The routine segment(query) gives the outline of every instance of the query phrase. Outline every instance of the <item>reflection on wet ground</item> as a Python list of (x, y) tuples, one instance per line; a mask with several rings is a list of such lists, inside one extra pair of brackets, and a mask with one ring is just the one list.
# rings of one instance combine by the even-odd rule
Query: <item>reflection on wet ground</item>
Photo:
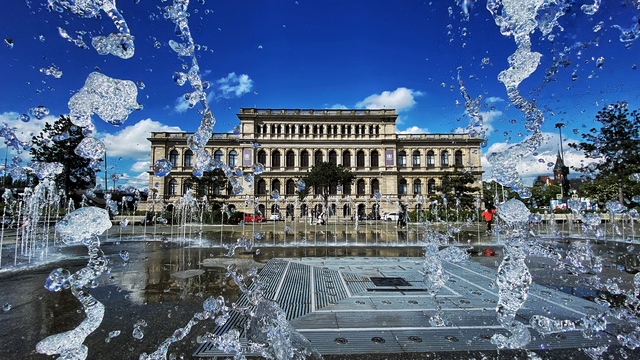
[[(224, 250), (220, 248), (185, 247), (177, 243), (157, 241), (109, 241), (102, 246), (111, 263), (112, 271), (100, 278), (99, 286), (91, 290), (91, 294), (106, 305), (105, 319), (99, 329), (84, 342), (89, 348), (89, 358), (106, 358), (137, 359), (140, 353), (154, 351), (158, 344), (187, 322), (195, 312), (202, 311), (202, 303), (207, 297), (223, 295), (230, 304), (238, 298), (239, 292), (235, 284), (226, 278), (226, 266), (232, 261), (223, 256)], [(53, 251), (62, 251), (70, 258), (26, 271), (0, 273), (0, 290), (2, 304), (11, 304), (11, 310), (0, 313), (0, 359), (45, 359), (50, 357), (34, 353), (36, 343), (49, 335), (71, 329), (85, 318), (80, 305), (68, 291), (52, 293), (43, 288), (44, 281), (51, 270), (57, 267), (66, 268), (73, 272), (86, 265), (85, 246), (76, 246)], [(262, 267), (271, 257), (343, 257), (347, 260), (351, 257), (423, 257), (423, 251), (419, 246), (393, 247), (380, 246), (356, 247), (335, 246), (327, 247), (261, 247), (259, 254), (238, 253), (233, 261), (240, 268)], [(600, 241), (594, 245), (594, 252), (605, 259), (602, 277), (618, 277), (622, 287), (631, 288), (633, 273), (637, 272), (637, 258), (632, 244)], [(548, 259), (530, 258), (529, 264), (535, 283), (546, 285), (589, 299), (599, 295), (582, 282), (581, 278), (565, 270), (555, 270)], [(501, 261), (501, 249), (493, 243), (480, 244), (474, 243), (471, 260), (495, 269)], [(189, 358), (197, 346), (196, 336), (214, 329), (214, 322), (203, 322), (197, 326), (187, 340), (172, 345), (170, 353)], [(145, 336), (138, 341), (132, 337), (133, 323), (142, 319), (149, 325), (142, 328)], [(571, 241), (548, 240), (548, 244), (561, 251), (571, 246)], [(119, 255), (121, 250), (129, 251), (130, 259), (125, 263)], [(484, 256), (486, 247), (495, 250), (496, 256)], [(107, 341), (109, 332), (120, 330), (121, 334)], [(583, 354), (572, 354), (581, 359)]]

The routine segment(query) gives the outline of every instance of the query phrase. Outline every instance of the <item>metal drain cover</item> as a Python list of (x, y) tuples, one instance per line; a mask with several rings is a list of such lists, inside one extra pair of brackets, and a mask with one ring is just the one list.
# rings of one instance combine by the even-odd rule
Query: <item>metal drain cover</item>
[(404, 278), (398, 277), (370, 277), (370, 280), (377, 286), (410, 286), (409, 282), (407, 282)]

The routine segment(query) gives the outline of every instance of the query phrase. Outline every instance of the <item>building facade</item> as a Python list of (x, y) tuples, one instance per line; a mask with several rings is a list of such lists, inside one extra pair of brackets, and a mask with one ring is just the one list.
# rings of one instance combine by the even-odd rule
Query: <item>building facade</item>
[[(278, 211), (270, 195), (274, 189), (280, 193), (280, 208), (286, 202), (289, 209), (297, 198), (295, 182), (316, 164), (324, 161), (342, 165), (352, 171), (355, 176), (353, 183), (340, 189), (330, 189), (334, 202), (328, 213), (343, 216), (363, 213), (396, 211), (397, 203), (405, 203), (421, 208), (424, 203), (439, 197), (437, 190), (443, 175), (456, 169), (472, 173), (480, 181), (482, 173), (480, 139), (464, 134), (397, 134), (395, 125), (398, 114), (392, 109), (360, 110), (308, 109), (273, 109), (241, 108), (239, 113), (240, 129), (238, 133), (214, 134), (205, 149), (214, 158), (250, 174), (255, 163), (264, 164), (264, 172), (255, 178), (252, 183), (245, 183), (243, 192), (235, 196), (229, 188), (216, 190), (228, 205), (244, 212), (246, 196), (257, 197), (264, 215)], [(149, 140), (151, 144), (151, 164), (163, 157), (175, 165), (167, 177), (157, 177), (150, 168), (149, 186), (157, 195), (168, 201), (176, 200), (193, 185), (190, 179), (196, 154), (187, 147), (188, 133), (153, 132)], [(294, 215), (305, 214), (309, 202), (299, 203)]]

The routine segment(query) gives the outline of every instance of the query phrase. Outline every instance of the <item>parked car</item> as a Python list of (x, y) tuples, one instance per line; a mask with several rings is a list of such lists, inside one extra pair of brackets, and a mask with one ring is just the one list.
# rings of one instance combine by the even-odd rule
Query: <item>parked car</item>
[(245, 214), (244, 217), (244, 222), (247, 223), (260, 223), (264, 221), (264, 219), (261, 215), (253, 214)]
[(279, 213), (272, 213), (269, 218), (270, 221), (279, 221), (283, 220), (281, 214)]
[(389, 221), (393, 221), (397, 222), (399, 218), (399, 214), (394, 212), (395, 213), (386, 213), (382, 215), (382, 220)]

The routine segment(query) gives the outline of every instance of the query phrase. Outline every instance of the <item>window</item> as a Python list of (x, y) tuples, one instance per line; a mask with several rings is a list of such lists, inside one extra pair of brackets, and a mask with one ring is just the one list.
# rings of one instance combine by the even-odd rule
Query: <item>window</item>
[(266, 153), (264, 150), (260, 150), (258, 153), (257, 158), (257, 162), (263, 165), (266, 165), (266, 161), (267, 157)]
[(432, 168), (435, 167), (435, 156), (434, 152), (430, 150), (430, 151), (427, 152), (427, 157), (426, 159), (428, 168)]
[(356, 155), (356, 167), (360, 169), (360, 168), (364, 168), (365, 164), (363, 163), (365, 163), (364, 158), (365, 160), (365, 155), (364, 151), (360, 150), (359, 150)]
[(343, 185), (343, 194), (346, 195), (351, 195), (351, 183), (348, 183)]
[(169, 183), (169, 195), (176, 195), (177, 193), (177, 185), (178, 185), (176, 180), (175, 179), (171, 179)]
[(273, 168), (279, 168), (281, 165), (281, 155), (279, 151), (277, 150), (276, 150), (272, 153), (271, 157), (272, 165)]
[(266, 195), (266, 183), (264, 179), (260, 179), (257, 183), (257, 194), (260, 195)]
[(356, 191), (357, 195), (365, 195), (365, 181), (362, 179), (361, 179), (357, 181), (357, 187)]
[(216, 150), (214, 154), (214, 160), (218, 162), (222, 162), (223, 160), (223, 152), (220, 150)]
[(402, 180), (401, 178), (398, 184), (398, 194), (401, 195), (406, 195), (407, 193), (407, 180), (403, 178)]
[(237, 151), (233, 150), (229, 152), (228, 159), (228, 166), (233, 167), (234, 167), (238, 166), (237, 157)]
[(379, 166), (379, 156), (378, 151), (375, 150), (371, 152), (371, 162), (370, 164), (372, 169), (377, 169)]
[(169, 155), (169, 162), (173, 165), (171, 166), (176, 167), (178, 164), (178, 155), (179, 155), (178, 151), (174, 149), (174, 150), (171, 151)]
[(407, 156), (406, 151), (402, 150), (403, 151), (398, 152), (398, 166), (401, 167), (406, 167), (407, 165)]
[(192, 189), (192, 182), (190, 180), (186, 180), (183, 185), (183, 194), (186, 194), (189, 189)]
[(336, 165), (337, 165), (337, 155), (336, 151), (332, 150), (329, 153), (329, 163)]
[(430, 179), (429, 181), (428, 179), (428, 184), (427, 188), (428, 194), (434, 194), (436, 193), (435, 186), (436, 184), (434, 179)]
[(280, 190), (281, 184), (279, 180), (276, 179), (272, 181), (271, 191), (278, 191), (279, 194)]
[(419, 179), (415, 179), (413, 183), (413, 194), (417, 195), (422, 193), (421, 190), (421, 182)]
[(300, 167), (303, 168), (308, 168), (309, 166), (309, 155), (308, 151), (304, 150), (301, 152), (300, 159)]
[(294, 195), (295, 193), (295, 184), (293, 180), (292, 179), (288, 179), (286, 183), (286, 187), (285, 192), (286, 190), (286, 195)]
[(295, 158), (295, 154), (292, 150), (288, 150), (290, 151), (287, 151), (285, 161), (285, 167), (290, 169), (294, 167)]
[(351, 166), (351, 155), (349, 151), (344, 151), (342, 155), (342, 165), (347, 168), (350, 168)]
[(379, 180), (375, 179), (374, 178), (371, 182), (371, 193), (372, 195), (379, 191)]
[(454, 154), (454, 163), (456, 167), (462, 167), (463, 165), (463, 155), (461, 150), (457, 150)]
[(322, 151), (318, 150), (314, 153), (314, 165), (318, 165), (318, 164), (322, 163), (323, 159), (323, 156)]
[(184, 155), (184, 166), (187, 167), (191, 167), (193, 166), (192, 162), (193, 158), (193, 153), (190, 149), (186, 151)]
[(448, 167), (449, 165), (449, 154), (447, 150), (441, 152), (441, 167)]
[(414, 150), (412, 154), (412, 166), (415, 167), (420, 167), (420, 153), (418, 150)]

